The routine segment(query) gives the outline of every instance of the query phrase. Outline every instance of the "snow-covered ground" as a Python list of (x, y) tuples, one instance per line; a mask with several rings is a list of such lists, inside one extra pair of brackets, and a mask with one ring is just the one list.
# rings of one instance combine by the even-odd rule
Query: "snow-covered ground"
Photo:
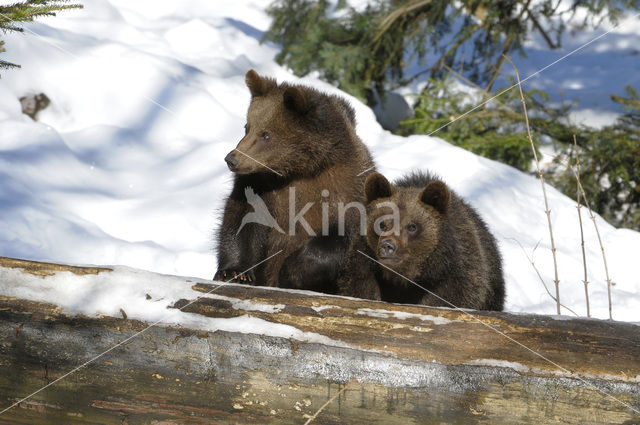
[[(298, 79), (273, 61), (278, 46), (258, 43), (270, 20), (263, 11), (269, 1), (160, 1), (90, 0), (83, 10), (65, 12), (26, 27), (38, 35), (6, 35), (8, 51), (2, 59), (22, 64), (22, 70), (3, 70), (0, 86), (0, 255), (24, 258), (86, 264), (120, 264), (162, 273), (211, 278), (216, 268), (212, 238), (232, 178), (223, 159), (242, 136), (249, 95), (243, 76), (250, 67), (281, 80), (298, 81), (336, 94), (340, 91), (312, 77)], [(552, 293), (553, 267), (540, 183), (534, 178), (502, 164), (479, 157), (436, 138), (423, 136), (399, 137), (382, 130), (367, 107), (345, 94), (357, 110), (358, 132), (373, 153), (380, 171), (392, 179), (413, 168), (433, 169), (481, 212), (497, 237), (504, 260), (507, 289), (507, 310), (553, 314), (556, 308), (526, 256), (530, 256)], [(620, 51), (639, 45), (639, 18), (555, 66), (553, 71), (587, 84), (590, 77), (606, 86), (602, 93), (620, 92), (625, 83), (638, 83), (638, 73), (623, 76), (611, 64)], [(640, 300), (640, 276), (637, 259), (640, 248), (640, 234), (629, 230), (617, 230), (598, 218), (611, 273), (614, 319), (639, 322)], [(585, 315), (579, 231), (575, 203), (552, 188), (547, 187), (557, 248), (562, 303)], [(605, 319), (608, 315), (605, 275), (600, 250), (591, 221), (584, 219), (592, 314)], [(25, 94), (44, 92), (53, 102), (35, 122), (21, 113), (18, 97)], [(550, 55), (531, 66), (531, 62), (516, 62), (523, 75), (554, 60)], [(50, 294), (43, 290), (29, 292), (32, 299), (46, 299)], [(580, 54), (592, 54), (592, 59), (582, 64)], [(578, 44), (597, 34), (581, 34)], [(558, 82), (553, 73), (540, 75)], [(620, 87), (611, 91), (614, 78)], [(94, 296), (107, 297), (105, 291)]]

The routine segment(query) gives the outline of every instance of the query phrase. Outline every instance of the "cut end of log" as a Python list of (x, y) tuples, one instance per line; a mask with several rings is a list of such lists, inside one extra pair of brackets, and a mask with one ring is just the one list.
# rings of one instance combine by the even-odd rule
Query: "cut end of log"
[(58, 272), (65, 271), (71, 272), (77, 275), (98, 274), (102, 272), (110, 272), (114, 269), (103, 267), (74, 266), (52, 263), (32, 261), (4, 257), (0, 257), (0, 267), (11, 268), (17, 268), (22, 269), (27, 273), (39, 276), (50, 276), (54, 275)]

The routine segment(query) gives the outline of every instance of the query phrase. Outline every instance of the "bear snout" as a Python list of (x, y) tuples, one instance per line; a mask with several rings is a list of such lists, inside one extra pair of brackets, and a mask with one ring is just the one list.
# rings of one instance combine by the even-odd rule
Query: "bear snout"
[(379, 257), (383, 258), (387, 258), (391, 257), (395, 254), (397, 250), (397, 246), (393, 240), (389, 239), (384, 239), (379, 243), (378, 248)]
[(239, 162), (232, 151), (227, 155), (224, 159), (227, 164), (228, 168), (232, 171), (236, 171)]

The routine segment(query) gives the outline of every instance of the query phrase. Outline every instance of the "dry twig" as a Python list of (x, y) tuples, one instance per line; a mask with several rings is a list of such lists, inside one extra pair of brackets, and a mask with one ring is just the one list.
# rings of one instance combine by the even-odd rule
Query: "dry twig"
[[(533, 257), (533, 255), (538, 246), (538, 244), (534, 247), (531, 258), (527, 253), (523, 246), (517, 239), (513, 238), (505, 238), (515, 241), (520, 247), (525, 255), (532, 266), (543, 286), (550, 298), (557, 302), (556, 298), (552, 294), (549, 290), (542, 276), (536, 266)], [(563, 304), (559, 304), (564, 308), (573, 314), (577, 317), (580, 317), (575, 311)]]
[(555, 278), (554, 281), (556, 289), (556, 295), (557, 315), (561, 314), (561, 307), (560, 300), (558, 271), (556, 250), (550, 215), (551, 213), (548, 202), (543, 174), (540, 169), (540, 165), (534, 143), (533, 142), (529, 123), (527, 110), (518, 70), (515, 65), (508, 56), (503, 54), (505, 58), (513, 67), (516, 73), (517, 83), (520, 93), (524, 113), (525, 121), (528, 137), (533, 153), (538, 175), (541, 183), (545, 206), (545, 211), (547, 218), (551, 244), (551, 249), (553, 257)]
[(580, 228), (581, 244), (581, 248), (583, 261), (584, 277), (583, 283), (584, 285), (586, 305), (587, 317), (591, 317), (590, 312), (590, 306), (588, 288), (588, 278), (586, 257), (582, 219), (581, 214), (580, 189), (581, 186), (580, 181), (580, 162), (576, 138), (576, 134), (573, 135), (574, 143), (574, 147), (576, 162), (577, 173), (576, 174), (576, 195), (577, 209)]
[(582, 185), (578, 174), (574, 168), (570, 167), (576, 179), (578, 187), (589, 213), (589, 216), (593, 223), (601, 250), (605, 271), (606, 281), (607, 283), (608, 299), (609, 319), (613, 320), (612, 319), (612, 306), (611, 285), (611, 281), (608, 270), (608, 265), (606, 257), (605, 250), (596, 220), (596, 218), (591, 208)]

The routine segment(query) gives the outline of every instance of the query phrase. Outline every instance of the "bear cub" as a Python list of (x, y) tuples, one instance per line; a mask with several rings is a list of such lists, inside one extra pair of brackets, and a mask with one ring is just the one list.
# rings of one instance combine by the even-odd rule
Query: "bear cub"
[(336, 291), (336, 279), (346, 260), (359, 220), (353, 208), (341, 214), (340, 207), (354, 202), (364, 204), (364, 182), (368, 174), (361, 171), (374, 169), (370, 153), (355, 133), (355, 112), (343, 98), (326, 94), (309, 87), (277, 82), (250, 69), (244, 79), (251, 95), (244, 137), (224, 159), (234, 176), (233, 188), (226, 201), (222, 223), (217, 235), (218, 270), (214, 279), (261, 285), (312, 290), (331, 293)]
[[(366, 242), (368, 249), (366, 253), (381, 263), (373, 266), (382, 301), (438, 306), (467, 308), (481, 310), (502, 310), (505, 296), (504, 282), (500, 255), (495, 241), (484, 222), (477, 213), (444, 183), (430, 174), (415, 172), (400, 179), (393, 186), (382, 174), (374, 173), (368, 177), (365, 184), (368, 216)], [(427, 292), (397, 274), (402, 275), (431, 292)], [(394, 215), (392, 205), (397, 207)], [(360, 254), (366, 261), (373, 262)]]

